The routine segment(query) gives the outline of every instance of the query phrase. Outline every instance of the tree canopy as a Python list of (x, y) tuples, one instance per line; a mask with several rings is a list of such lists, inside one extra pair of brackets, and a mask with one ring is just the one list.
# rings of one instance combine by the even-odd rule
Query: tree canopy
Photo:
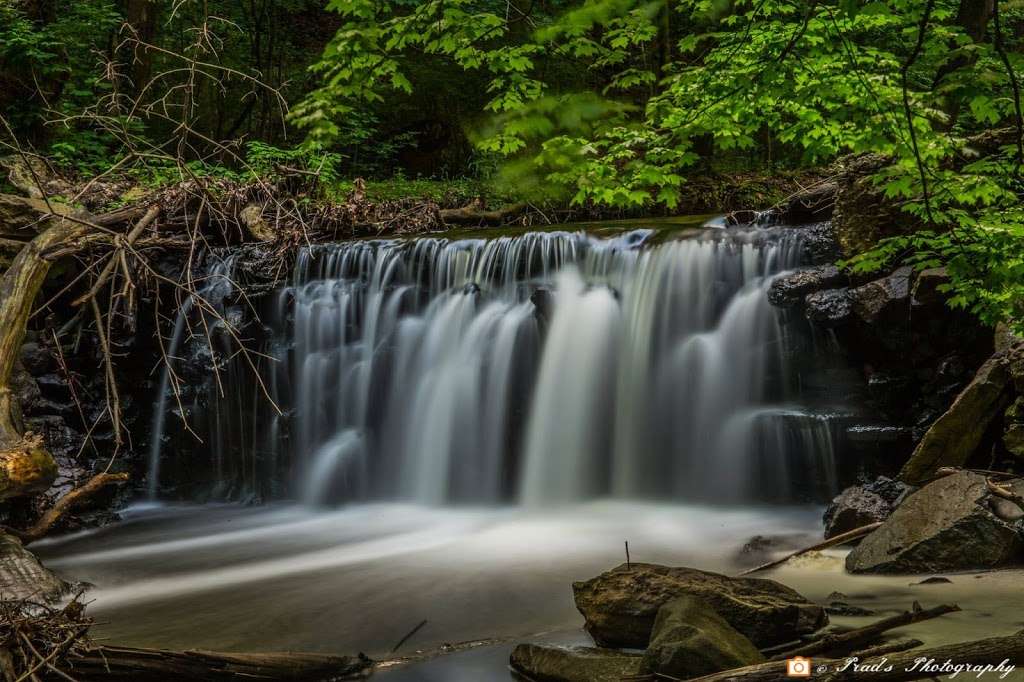
[(1020, 88), (1024, 3), (1013, 0), (397, 0), (271, 0), (157, 3), (146, 0), (84, 0), (63, 13), (51, 1), (1, 0), (0, 77), (9, 87), (4, 109), (11, 128), (67, 164), (98, 170), (123, 154), (125, 137), (148, 140), (163, 150), (168, 129), (177, 132), (177, 153), (231, 167), (259, 165), (260, 159), (328, 159), (338, 176), (406, 174), (454, 177), (487, 175), (523, 196), (591, 205), (673, 210), (689, 177), (711, 169), (824, 167), (850, 154), (875, 154), (886, 160), (874, 181), (919, 229), (890, 238), (844, 264), (856, 270), (873, 270), (904, 260), (918, 267), (947, 266), (953, 277), (953, 304), (970, 309), (989, 322), (1024, 319), (1024, 217), (1020, 203), (1024, 154)]

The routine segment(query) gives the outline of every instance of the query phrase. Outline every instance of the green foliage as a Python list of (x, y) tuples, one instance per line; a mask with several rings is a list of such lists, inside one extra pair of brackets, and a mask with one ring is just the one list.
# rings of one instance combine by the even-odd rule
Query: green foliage
[[(685, 177), (708, 158), (750, 155), (770, 148), (796, 164), (825, 164), (845, 154), (878, 153), (893, 161), (877, 178), (886, 195), (928, 226), (930, 231), (886, 241), (850, 262), (858, 270), (876, 269), (901, 259), (921, 267), (943, 263), (951, 269), (953, 305), (971, 310), (985, 320), (1021, 319), (1022, 179), (1015, 145), (980, 149), (970, 138), (991, 128), (1013, 126), (1019, 104), (1010, 86), (1024, 64), (1015, 34), (1001, 36), (1011, 49), (999, 53), (991, 21), (980, 40), (959, 19), (959, 0), (838, 0), (810, 3), (803, 0), (664, 0), (585, 0), (547, 8), (551, 14), (485, 0), (377, 2), (350, 0), (330, 3), (343, 23), (314, 69), (321, 83), (292, 113), (314, 141), (328, 144), (340, 134), (337, 121), (364, 107), (408, 97), (417, 87), (407, 73), (423, 55), (445, 58), (449, 72), (472, 72), (482, 79), (487, 93), (472, 138), (479, 149), (506, 157), (504, 177), (529, 191), (566, 194), (575, 203), (623, 207), (676, 206)], [(1016, 4), (1002, 2), (1004, 28), (1023, 18)]]

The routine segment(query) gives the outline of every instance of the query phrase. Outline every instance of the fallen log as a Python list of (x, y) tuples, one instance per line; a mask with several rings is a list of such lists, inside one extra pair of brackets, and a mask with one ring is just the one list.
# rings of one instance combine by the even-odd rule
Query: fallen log
[(94, 476), (84, 484), (68, 492), (57, 500), (40, 518), (32, 527), (26, 530), (20, 530), (4, 526), (4, 531), (16, 537), (26, 544), (42, 539), (65, 514), (73, 509), (81, 506), (102, 489), (110, 485), (120, 484), (128, 481), (130, 476), (126, 473), (101, 473)]
[(858, 539), (869, 534), (881, 526), (883, 522), (875, 522), (832, 537), (822, 542), (792, 552), (780, 558), (749, 569), (738, 574), (740, 577), (776, 567), (795, 557), (809, 552), (822, 550)]
[[(900, 652), (856, 660), (849, 658), (827, 659), (812, 659), (811, 664), (814, 679), (820, 682), (843, 682), (849, 680), (884, 680), (888, 682), (902, 682), (951, 675), (955, 668), (942, 666), (971, 666), (975, 676), (983, 666), (1016, 666), (1024, 664), (1024, 630), (1009, 636), (995, 637), (934, 647), (929, 649)], [(774, 682), (787, 677), (787, 661), (773, 661), (689, 679), (685, 682)], [(963, 667), (959, 670), (966, 673), (969, 668)]]
[(164, 682), (168, 680), (206, 682), (261, 681), (320, 682), (333, 682), (364, 679), (372, 673), (373, 661), (363, 655), (353, 656), (287, 652), (273, 653), (225, 653), (200, 650), (176, 651), (100, 645), (73, 652), (64, 662), (63, 670), (80, 682), (118, 680), (137, 682)]
[(827, 634), (816, 640), (796, 648), (772, 656), (769, 660), (778, 661), (797, 656), (810, 657), (818, 654), (841, 649), (848, 651), (871, 642), (887, 631), (897, 628), (931, 619), (953, 612), (961, 611), (956, 604), (948, 604), (926, 609), (914, 609), (876, 622), (863, 627), (836, 634)]
[(522, 212), (527, 206), (523, 203), (517, 203), (504, 206), (496, 210), (486, 210), (481, 206), (479, 201), (475, 201), (465, 207), (454, 209), (443, 209), (438, 212), (439, 218), (446, 224), (490, 224), (494, 225), (503, 223), (510, 218)]

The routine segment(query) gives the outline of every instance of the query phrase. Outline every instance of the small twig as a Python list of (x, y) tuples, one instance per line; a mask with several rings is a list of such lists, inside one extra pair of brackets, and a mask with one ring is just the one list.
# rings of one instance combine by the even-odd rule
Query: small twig
[(428, 621), (425, 618), (395, 644), (390, 653), (395, 653), (398, 649), (412, 637), (422, 628), (426, 625)]

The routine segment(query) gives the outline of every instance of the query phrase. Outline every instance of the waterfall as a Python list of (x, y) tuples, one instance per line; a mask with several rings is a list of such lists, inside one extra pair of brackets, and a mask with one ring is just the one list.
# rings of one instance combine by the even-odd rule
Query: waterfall
[[(215, 323), (214, 314), (222, 309), (221, 302), (230, 294), (234, 287), (232, 276), (237, 255), (230, 255), (225, 259), (212, 258), (207, 274), (196, 286), (195, 291), (186, 298), (179, 308), (169, 340), (162, 342), (163, 354), (157, 401), (153, 415), (148, 455), (147, 478), (147, 492), (149, 500), (156, 500), (159, 491), (162, 451), (169, 411), (177, 416), (183, 428), (192, 429), (188, 423), (189, 415), (182, 401), (181, 382), (175, 370), (183, 345), (194, 336), (194, 324), (207, 329)], [(200, 321), (191, 320), (198, 305)], [(208, 333), (204, 342), (212, 343)], [(169, 407), (174, 402), (174, 408)]]
[[(291, 282), (280, 290), (262, 320), (275, 334), (264, 382), (285, 416), (267, 412), (244, 438), (219, 429), (216, 451), (234, 457), (257, 442), (288, 470), (276, 487), (314, 506), (361, 499), (403, 499), (431, 504), (519, 502), (532, 505), (565, 503), (607, 495), (729, 501), (821, 499), (836, 488), (835, 458), (827, 419), (801, 408), (786, 350), (791, 329), (764, 295), (773, 276), (802, 263), (803, 241), (799, 230), (781, 227), (709, 230), (699, 236), (657, 243), (652, 230), (636, 230), (603, 239), (580, 232), (548, 231), (489, 239), (372, 240), (305, 247), (299, 252)], [(163, 433), (162, 404), (153, 428)], [(159, 438), (150, 465), (159, 467)], [(178, 322), (170, 346), (181, 344)], [(771, 494), (760, 494), (758, 482), (771, 486)]]

